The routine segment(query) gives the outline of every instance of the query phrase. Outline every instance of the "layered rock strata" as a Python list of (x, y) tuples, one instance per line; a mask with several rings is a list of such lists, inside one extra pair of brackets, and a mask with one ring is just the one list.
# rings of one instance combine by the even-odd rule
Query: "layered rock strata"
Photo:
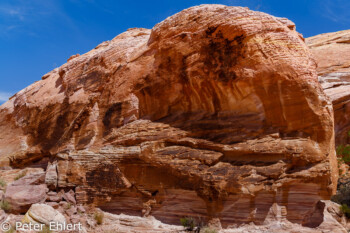
[(318, 70), (320, 82), (325, 93), (329, 96), (333, 103), (335, 126), (335, 130), (336, 144), (339, 145), (350, 143), (350, 63), (350, 30), (323, 34), (312, 37), (306, 39), (306, 42), (310, 49), (318, 65), (317, 72)]
[(328, 199), (336, 189), (337, 175), (333, 128), (333, 109), (317, 80), (316, 67), (301, 35), (295, 31), (295, 25), (290, 21), (240, 7), (228, 7), (220, 5), (203, 5), (187, 9), (159, 23), (152, 29), (131, 29), (110, 41), (104, 42), (88, 53), (71, 58), (67, 63), (45, 75), (37, 82), (18, 93), (0, 108), (0, 153), (2, 166), (23, 167), (50, 167), (45, 179), (52, 190), (74, 189), (78, 204), (91, 204), (113, 213), (121, 213), (140, 216), (152, 215), (163, 222), (178, 224), (181, 217), (194, 217), (206, 220), (218, 218), (224, 227), (234, 223), (254, 222), (262, 225), (273, 203), (286, 207), (286, 219), (294, 223), (311, 224), (310, 216), (314, 213), (319, 199)]

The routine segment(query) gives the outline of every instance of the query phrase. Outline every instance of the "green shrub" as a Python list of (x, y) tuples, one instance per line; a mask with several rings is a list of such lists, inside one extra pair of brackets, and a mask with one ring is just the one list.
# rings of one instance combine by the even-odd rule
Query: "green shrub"
[(350, 218), (350, 209), (347, 204), (342, 204), (340, 207), (340, 211), (348, 218)]
[[(350, 203), (350, 178), (349, 178), (345, 176), (343, 177), (341, 177), (338, 181), (338, 187), (336, 195), (332, 196), (331, 199), (332, 201), (337, 203), (341, 205), (341, 210), (349, 219), (350, 217), (350, 207), (349, 209)], [(348, 211), (349, 213), (346, 212)]]
[(219, 232), (215, 229), (213, 229), (209, 227), (205, 227), (199, 232), (202, 233), (217, 233)]
[(0, 186), (4, 188), (5, 188), (7, 184), (4, 180), (0, 178)]
[(69, 201), (66, 206), (66, 208), (67, 210), (71, 208), (72, 206), (72, 205)]
[(186, 218), (181, 218), (180, 221), (181, 225), (188, 231), (193, 231), (196, 226), (196, 222), (193, 218), (189, 218), (185, 217)]
[(103, 223), (104, 215), (104, 213), (102, 212), (96, 212), (94, 215), (94, 217), (96, 221), (97, 224), (100, 225)]
[[(343, 185), (345, 186), (338, 185), (338, 189), (336, 195), (332, 196), (331, 199), (332, 201), (337, 203), (341, 205), (344, 204), (350, 205), (350, 187), (347, 185)], [(341, 183), (341, 178), (340, 181)]]
[(341, 145), (337, 147), (336, 151), (338, 158), (339, 156), (341, 160), (346, 163), (350, 163), (350, 145)]
[[(349, 209), (350, 203), (350, 178), (348, 174), (344, 174), (339, 178), (338, 183), (337, 191), (336, 195), (332, 196), (331, 199), (332, 201), (337, 203), (341, 205), (340, 210), (344, 213), (346, 217), (350, 219), (350, 207)], [(341, 145), (337, 147), (336, 151), (338, 159), (338, 169), (342, 163), (345, 163), (350, 164), (350, 145)], [(343, 172), (340, 168), (338, 173), (342, 174)], [(350, 132), (349, 130), (348, 135), (350, 138)]]
[(8, 201), (4, 200), (3, 199), (0, 203), (0, 208), (4, 210), (6, 212), (10, 211), (11, 210), (11, 206)]
[(26, 170), (21, 172), (14, 178), (14, 180), (18, 180), (26, 175), (27, 171)]

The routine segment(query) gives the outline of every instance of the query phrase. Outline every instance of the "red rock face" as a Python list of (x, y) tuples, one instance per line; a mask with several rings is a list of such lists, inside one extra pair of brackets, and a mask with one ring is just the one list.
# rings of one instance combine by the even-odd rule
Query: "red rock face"
[(335, 123), (335, 132), (336, 144), (340, 145), (350, 143), (350, 85), (350, 30), (318, 35), (307, 39), (306, 41), (318, 65), (317, 70), (320, 76), (320, 81), (325, 93), (329, 96), (333, 104)]
[(74, 189), (78, 203), (93, 204), (111, 212), (138, 215), (152, 215), (164, 222), (178, 224), (180, 218), (186, 216), (199, 217), (205, 220), (218, 217), (224, 226), (234, 223), (251, 222), (262, 223), (273, 203), (286, 207), (288, 220), (309, 225), (309, 216), (319, 199), (327, 199), (335, 189), (338, 175), (334, 149), (332, 107), (318, 82), (314, 63), (308, 49), (290, 21), (243, 8), (218, 5), (203, 5), (185, 10), (156, 25), (153, 29), (131, 29), (110, 41), (105, 42), (86, 54), (74, 57), (61, 67), (50, 72), (39, 81), (18, 93), (0, 109), (0, 151), (2, 164), (17, 167), (45, 164), (46, 159), (57, 160), (57, 189)]

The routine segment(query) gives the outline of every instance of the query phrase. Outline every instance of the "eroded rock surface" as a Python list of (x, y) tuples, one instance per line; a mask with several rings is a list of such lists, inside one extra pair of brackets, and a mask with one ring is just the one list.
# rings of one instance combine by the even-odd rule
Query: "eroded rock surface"
[(350, 30), (346, 30), (342, 31), (322, 34), (312, 37), (306, 39), (306, 42), (310, 48), (317, 62), (318, 66), (318, 71), (320, 75), (323, 75), (333, 73), (341, 73), (350, 72), (350, 56), (349, 52), (350, 48)]
[(57, 162), (57, 188), (53, 171), (47, 179), (50, 187), (67, 190), (72, 189), (78, 204), (93, 204), (108, 212), (142, 216), (151, 215), (165, 223), (179, 224), (180, 217), (197, 217), (206, 220), (218, 218), (224, 227), (234, 223), (254, 222), (262, 225), (274, 202), (286, 209), (286, 219), (294, 223), (311, 224), (310, 216), (315, 210), (320, 199), (328, 199), (336, 189), (337, 171), (333, 135), (333, 109), (317, 80), (316, 67), (302, 38), (290, 21), (240, 7), (228, 7), (220, 5), (203, 5), (190, 8), (164, 20), (152, 29), (131, 29), (85, 54), (71, 58), (67, 63), (45, 75), (42, 79), (18, 93), (0, 108), (0, 145), (1, 165), (14, 167), (39, 166), (46, 168), (49, 160)]
[(37, 173), (29, 174), (9, 184), (6, 188), (4, 199), (9, 203), (10, 207), (9, 211), (13, 213), (19, 214), (24, 213), (30, 208), (32, 204), (45, 202), (46, 197), (47, 187), (44, 183), (45, 173), (43, 172)]
[(350, 63), (350, 30), (347, 30), (338, 32), (322, 34), (305, 39), (318, 65), (317, 70), (320, 76), (319, 78), (325, 93), (329, 96), (333, 103), (335, 123), (335, 128), (336, 144), (340, 145), (350, 143)]
[(59, 224), (63, 224), (66, 222), (65, 218), (61, 213), (54, 209), (52, 207), (45, 204), (33, 204), (24, 217), (23, 221), (21, 222), (27, 223), (40, 224), (44, 224), (48, 226), (53, 222)]
[(324, 233), (329, 232), (340, 233), (344, 233), (348, 232), (344, 226), (339, 222), (338, 222), (330, 209), (334, 208), (334, 207), (339, 209), (339, 205), (336, 204), (329, 201), (319, 201), (315, 209), (320, 208), (315, 211), (311, 217), (314, 222), (323, 222), (320, 224), (318, 223), (317, 226), (301, 226), (301, 225), (289, 222), (285, 217), (285, 208), (275, 204), (270, 209), (266, 219), (262, 225), (258, 226), (253, 224), (249, 224), (243, 225), (233, 229), (227, 229), (220, 232), (227, 233), (238, 233), (242, 232), (257, 233), (294, 233), (298, 232), (309, 233)]

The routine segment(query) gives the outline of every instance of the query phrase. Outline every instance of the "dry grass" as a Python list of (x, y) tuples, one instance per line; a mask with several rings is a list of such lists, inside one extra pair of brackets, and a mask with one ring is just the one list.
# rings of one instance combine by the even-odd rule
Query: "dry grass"
[(96, 221), (97, 224), (100, 225), (103, 223), (104, 215), (104, 213), (102, 212), (95, 212), (94, 217)]
[(23, 177), (27, 174), (27, 171), (26, 170), (21, 172), (14, 178), (14, 180), (18, 180)]

